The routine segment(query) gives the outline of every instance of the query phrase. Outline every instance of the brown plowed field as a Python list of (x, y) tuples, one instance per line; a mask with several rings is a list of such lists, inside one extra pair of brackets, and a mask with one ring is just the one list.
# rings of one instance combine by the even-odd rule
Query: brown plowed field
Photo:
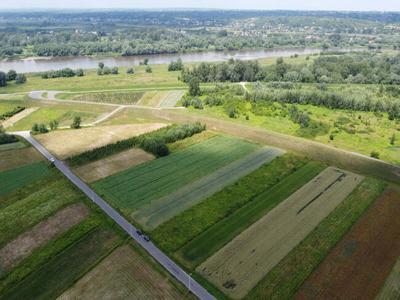
[(296, 295), (295, 299), (374, 299), (379, 292), (385, 280), (390, 273), (400, 253), (400, 193), (393, 187), (389, 187), (374, 204), (370, 207), (365, 215), (358, 221), (333, 250), (314, 273), (310, 276)]

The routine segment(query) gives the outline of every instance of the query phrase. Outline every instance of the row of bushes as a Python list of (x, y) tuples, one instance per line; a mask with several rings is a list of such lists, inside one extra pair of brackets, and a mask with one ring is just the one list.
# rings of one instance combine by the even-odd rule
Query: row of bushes
[(68, 158), (67, 162), (72, 166), (80, 165), (106, 157), (129, 149), (133, 147), (142, 149), (147, 152), (154, 154), (157, 157), (165, 156), (169, 154), (169, 150), (166, 144), (181, 140), (201, 132), (205, 130), (205, 125), (197, 122), (195, 123), (190, 123), (179, 125), (173, 125), (134, 137), (87, 151), (75, 156)]
[(61, 70), (43, 72), (41, 73), (41, 77), (44, 79), (56, 78), (65, 77), (76, 77), (74, 76), (81, 77), (85, 75), (84, 70), (82, 69), (73, 70), (69, 68), (65, 68)]
[(18, 138), (16, 136), (7, 134), (2, 126), (0, 124), (0, 145), (4, 144), (13, 143), (18, 141)]
[(26, 107), (17, 106), (17, 107), (10, 111), (4, 113), (0, 115), (0, 120), (5, 120), (24, 110), (25, 108)]

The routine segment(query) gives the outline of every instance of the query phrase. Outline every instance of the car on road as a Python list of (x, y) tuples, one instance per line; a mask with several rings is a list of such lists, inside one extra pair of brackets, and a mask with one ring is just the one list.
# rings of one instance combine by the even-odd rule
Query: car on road
[(144, 234), (143, 239), (148, 242), (150, 241), (150, 237), (146, 235), (145, 236)]
[(50, 158), (50, 162), (53, 163), (55, 162), (55, 160), (52, 156), (52, 158)]
[(137, 229), (136, 232), (139, 236), (143, 235), (143, 232), (139, 229)]

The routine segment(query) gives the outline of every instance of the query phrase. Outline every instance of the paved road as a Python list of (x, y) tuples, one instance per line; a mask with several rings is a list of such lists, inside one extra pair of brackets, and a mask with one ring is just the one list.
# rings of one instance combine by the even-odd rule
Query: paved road
[(115, 210), (72, 172), (66, 164), (61, 161), (56, 159), (49, 151), (32, 137), (28, 131), (23, 131), (21, 132), (13, 132), (13, 134), (19, 135), (25, 138), (30, 143), (45, 157), (49, 160), (53, 160), (56, 167), (74, 184), (82, 191), (122, 228), (138, 243), (156, 260), (195, 295), (200, 299), (215, 299), (212, 295), (191, 277), (151, 242), (152, 241), (146, 242), (141, 235), (136, 234), (136, 228), (131, 224)]

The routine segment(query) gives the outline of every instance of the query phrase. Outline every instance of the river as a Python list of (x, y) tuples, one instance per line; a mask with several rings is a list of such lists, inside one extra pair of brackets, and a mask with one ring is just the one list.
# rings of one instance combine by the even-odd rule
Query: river
[(97, 68), (99, 62), (103, 62), (107, 66), (111, 67), (118, 66), (116, 67), (136, 66), (146, 58), (149, 58), (149, 64), (165, 64), (177, 59), (181, 58), (183, 62), (210, 62), (223, 61), (231, 59), (249, 60), (276, 57), (288, 57), (297, 54), (312, 54), (321, 52), (318, 49), (306, 48), (304, 49), (279, 49), (257, 50), (246, 50), (236, 51), (214, 52), (216, 51), (176, 54), (166, 54), (139, 56), (119, 57), (87, 57), (83, 56), (73, 57), (62, 57), (40, 58), (9, 60), (4, 60), (0, 61), (0, 71), (6, 72), (11, 69), (15, 70), (20, 73), (42, 72), (52, 70), (67, 68), (75, 69), (80, 68), (86, 69)]

